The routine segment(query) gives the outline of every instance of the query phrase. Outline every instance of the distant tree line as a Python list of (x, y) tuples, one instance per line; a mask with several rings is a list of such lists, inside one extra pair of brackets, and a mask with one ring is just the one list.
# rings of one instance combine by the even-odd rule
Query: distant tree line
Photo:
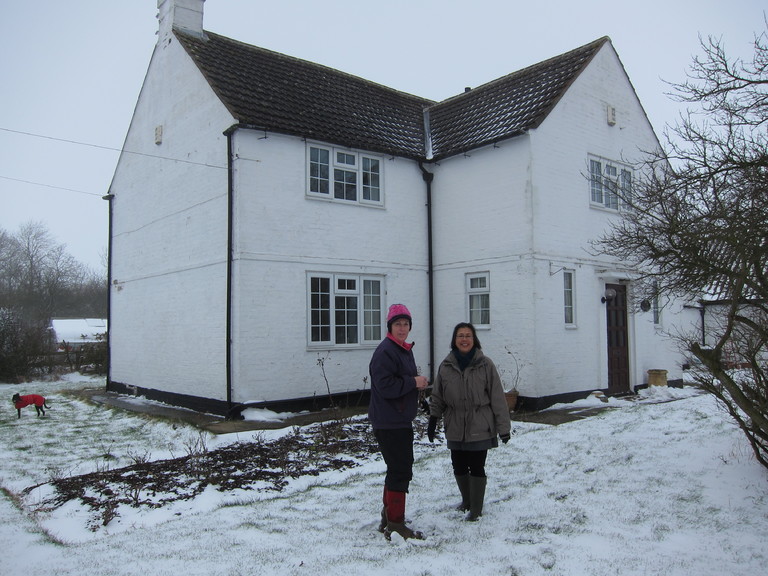
[(22, 225), (14, 234), (0, 228), (0, 381), (14, 381), (31, 376), (35, 371), (45, 367), (46, 359), (55, 349), (57, 343), (51, 341), (51, 317), (84, 317), (107, 318), (107, 280), (105, 271), (98, 272), (79, 262), (68, 253), (64, 244), (57, 243), (45, 225), (39, 222), (30, 222)]

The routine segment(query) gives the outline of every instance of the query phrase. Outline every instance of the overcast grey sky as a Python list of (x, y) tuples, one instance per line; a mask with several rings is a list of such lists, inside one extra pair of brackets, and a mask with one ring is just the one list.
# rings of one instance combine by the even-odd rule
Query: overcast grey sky
[[(618, 0), (389, 0), (383, 3), (366, 0), (206, 0), (204, 28), (229, 37), (331, 67), (422, 97), (438, 101), (607, 35), (613, 43), (655, 129), (660, 137), (666, 124), (674, 123), (680, 108), (664, 94), (670, 90), (664, 81), (682, 82), (694, 54), (700, 54), (699, 35), (719, 37), (733, 56), (750, 57), (754, 34), (764, 31), (765, 0), (648, 0), (629, 2)], [(156, 39), (157, 0), (0, 0), (0, 228), (14, 234), (22, 223), (41, 220), (78, 261), (100, 270), (107, 244), (107, 203), (100, 198), (107, 192)]]

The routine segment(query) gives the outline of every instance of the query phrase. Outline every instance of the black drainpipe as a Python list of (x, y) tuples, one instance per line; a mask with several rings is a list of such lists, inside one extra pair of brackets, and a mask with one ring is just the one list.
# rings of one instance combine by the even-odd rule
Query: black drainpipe
[(427, 204), (427, 231), (428, 253), (428, 301), (429, 333), (430, 383), (434, 381), (435, 364), (434, 351), (434, 281), (432, 235), (432, 183), (434, 178), (434, 174), (426, 170), (419, 161), (419, 168), (421, 169), (423, 178), (426, 184)]
[(226, 397), (228, 412), (233, 408), (232, 393), (232, 345), (233, 341), (232, 332), (232, 304), (234, 253), (234, 168), (233, 161), (235, 157), (232, 135), (239, 129), (264, 129), (252, 125), (244, 124), (233, 124), (224, 133), (227, 139), (227, 197), (228, 207), (227, 221), (228, 233), (227, 243), (226, 326)]
[(233, 223), (234, 207), (233, 160), (234, 154), (232, 136), (237, 127), (233, 126), (225, 132), (227, 139), (227, 198), (228, 206), (227, 223), (228, 231), (227, 246), (226, 301), (226, 398), (228, 411), (232, 409), (232, 299), (233, 281), (232, 277), (233, 271), (234, 231)]
[(106, 390), (110, 390), (111, 376), (111, 355), (110, 334), (112, 326), (111, 309), (112, 262), (112, 237), (113, 215), (113, 203), (114, 195), (110, 192), (101, 198), (108, 201), (108, 240), (107, 263), (107, 317), (106, 348)]

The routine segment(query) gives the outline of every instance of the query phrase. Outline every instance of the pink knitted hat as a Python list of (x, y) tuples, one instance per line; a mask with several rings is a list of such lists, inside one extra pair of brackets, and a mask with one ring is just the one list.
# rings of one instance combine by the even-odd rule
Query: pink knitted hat
[(387, 318), (387, 327), (388, 331), (391, 331), (391, 324), (396, 320), (402, 318), (407, 318), (410, 326), (412, 327), (412, 318), (410, 313), (406, 306), (402, 304), (394, 304), (389, 307)]

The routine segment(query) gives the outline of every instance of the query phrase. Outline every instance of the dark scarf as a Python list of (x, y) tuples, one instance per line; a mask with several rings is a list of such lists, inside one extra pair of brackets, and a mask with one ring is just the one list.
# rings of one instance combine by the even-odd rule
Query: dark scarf
[(458, 363), (460, 370), (463, 372), (469, 364), (470, 364), (474, 357), (476, 348), (473, 347), (467, 354), (462, 354), (458, 349), (454, 349), (453, 353)]

